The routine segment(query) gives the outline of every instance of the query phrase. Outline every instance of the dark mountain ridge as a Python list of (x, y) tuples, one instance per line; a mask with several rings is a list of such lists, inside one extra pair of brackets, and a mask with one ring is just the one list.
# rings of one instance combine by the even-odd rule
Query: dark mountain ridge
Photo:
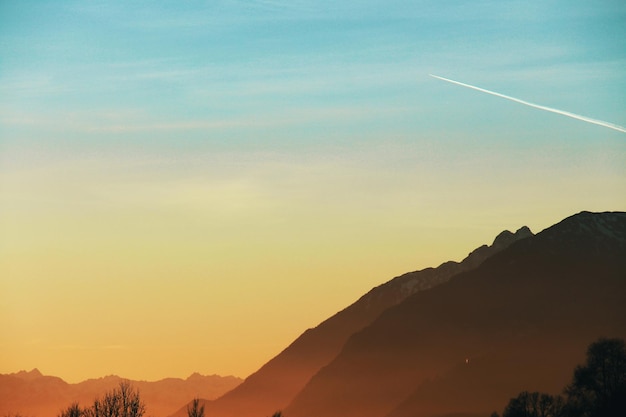
[[(369, 324), (388, 308), (397, 304), (411, 295), (445, 282), (458, 273), (474, 268), (490, 256), (504, 249), (514, 242), (534, 235), (525, 225), (514, 233), (507, 230), (498, 235), (491, 246), (484, 245), (471, 252), (462, 262), (449, 261), (436, 268), (428, 268), (402, 275), (374, 288), (354, 303), (312, 329), (307, 330), (282, 352), (245, 380), (241, 385), (214, 401), (205, 401), (207, 415), (219, 417), (253, 417), (271, 415), (274, 411), (285, 408), (296, 394), (302, 389), (312, 376), (335, 357), (349, 337)], [(175, 415), (186, 416), (186, 408), (182, 407)]]
[(491, 411), (501, 409), (508, 399), (524, 389), (558, 392), (569, 381), (573, 367), (583, 359), (586, 346), (600, 336), (626, 337), (626, 213), (593, 213), (583, 212), (566, 219), (534, 236), (514, 242), (507, 248), (487, 259), (474, 269), (459, 273), (447, 282), (409, 296), (403, 302), (389, 308), (368, 326), (349, 339), (338, 356), (314, 376), (284, 412), (288, 417), (305, 417), (311, 415), (377, 417), (433, 416), (460, 413), (488, 415)]

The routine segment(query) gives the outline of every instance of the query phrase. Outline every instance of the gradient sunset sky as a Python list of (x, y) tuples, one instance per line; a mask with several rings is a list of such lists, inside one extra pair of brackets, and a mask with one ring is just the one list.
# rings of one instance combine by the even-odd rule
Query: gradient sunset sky
[(528, 225), (535, 233), (578, 211), (626, 210), (626, 134), (515, 103), (428, 77), (435, 74), (533, 102), (626, 126), (626, 3), (620, 0), (420, 1), (249, 1), (0, 1), (0, 374), (35, 368), (72, 382), (113, 373), (133, 379), (184, 377), (196, 371), (246, 377), (303, 332), (357, 299), (370, 288), (403, 273), (461, 258), (502, 231)]

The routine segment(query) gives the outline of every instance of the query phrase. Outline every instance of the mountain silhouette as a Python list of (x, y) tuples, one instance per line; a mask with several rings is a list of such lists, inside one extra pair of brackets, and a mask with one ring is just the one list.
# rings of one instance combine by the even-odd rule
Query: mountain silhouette
[[(461, 262), (449, 261), (436, 268), (429, 268), (419, 271), (407, 273), (373, 289), (351, 305), (323, 322), (315, 328), (307, 330), (282, 352), (249, 377), (240, 385), (217, 400), (204, 402), (207, 415), (222, 417), (254, 417), (270, 415), (275, 411), (286, 407), (297, 393), (303, 388), (310, 378), (337, 355), (349, 337), (369, 324), (388, 308), (397, 304), (411, 295), (445, 282), (458, 273), (472, 269), (489, 257), (507, 247), (515, 241), (532, 236), (532, 232), (525, 226), (515, 232), (505, 231), (498, 235), (491, 246), (483, 245), (472, 252)], [(181, 417), (186, 416), (186, 407), (182, 407), (176, 415)]]
[(394, 417), (460, 415), (488, 415), (495, 410), (501, 410), (509, 399), (525, 389), (557, 393), (570, 381), (575, 365), (583, 361), (586, 347), (599, 337), (626, 337), (626, 213), (597, 213), (581, 212), (533, 236), (517, 241), (474, 268), (456, 275), (446, 283), (413, 294), (400, 303), (389, 308), (368, 326), (350, 337), (337, 357), (313, 376), (285, 410), (287, 417), (325, 416)]
[[(94, 399), (118, 386), (123, 379), (117, 376), (109, 376), (97, 379), (90, 379), (77, 384), (69, 384), (57, 377), (45, 376), (36, 368), (28, 372), (22, 371), (11, 374), (0, 374), (0, 415), (6, 416), (18, 413), (24, 416), (50, 417), (58, 415), (60, 411), (76, 401), (84, 406), (92, 403)], [(128, 381), (139, 390), (142, 398), (148, 406), (148, 415), (155, 417), (171, 415), (183, 404), (198, 396), (215, 398), (241, 383), (241, 379), (235, 377), (205, 376), (195, 373), (185, 380), (177, 378), (169, 378), (154, 382), (140, 381)]]
[[(204, 397), (205, 415), (213, 417), (263, 417), (282, 409), (287, 417), (315, 416), (403, 417), (484, 416), (503, 408), (508, 400), (524, 390), (558, 393), (571, 380), (573, 367), (583, 362), (587, 345), (601, 337), (626, 338), (626, 212), (589, 213), (583, 212), (570, 217), (534, 236), (526, 226), (514, 233), (503, 231), (490, 246), (484, 245), (471, 252), (462, 262), (447, 262), (437, 267), (404, 274), (371, 290), (353, 304), (303, 334), (278, 355), (242, 382), (236, 378), (204, 377), (195, 373), (186, 380), (172, 378), (154, 382), (133, 382), (150, 408), (149, 415), (186, 416), (186, 403), (195, 396)], [(0, 414), (53, 415), (73, 401), (88, 402), (119, 384), (122, 378), (111, 376), (71, 385), (35, 370), (0, 376)]]

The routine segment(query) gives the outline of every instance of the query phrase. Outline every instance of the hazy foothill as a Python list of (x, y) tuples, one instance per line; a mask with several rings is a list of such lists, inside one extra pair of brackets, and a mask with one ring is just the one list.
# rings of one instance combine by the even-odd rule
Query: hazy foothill
[[(626, 347), (623, 339), (600, 339), (590, 345), (587, 351), (586, 362), (575, 368), (571, 382), (563, 389), (563, 396), (559, 394), (553, 395), (548, 393), (523, 391), (509, 401), (502, 413), (502, 417), (620, 417), (626, 415)], [(128, 382), (121, 382), (118, 388), (106, 393), (102, 398), (95, 399), (92, 406), (83, 408), (78, 403), (74, 403), (60, 413), (57, 417), (143, 417), (146, 411), (145, 403), (141, 400), (139, 392)], [(204, 406), (197, 397), (186, 407), (187, 417), (205, 417)], [(276, 411), (271, 417), (284, 417), (281, 411)], [(489, 417), (499, 417), (498, 412), (493, 412)]]
[[(623, 339), (600, 339), (590, 345), (587, 351), (586, 362), (575, 368), (571, 382), (566, 386), (561, 394), (552, 395), (548, 393), (523, 391), (509, 401), (502, 413), (502, 417), (622, 417), (626, 412), (626, 347)], [(139, 391), (129, 381), (121, 381), (119, 386), (94, 399), (89, 406), (82, 406), (76, 401), (58, 413), (57, 417), (143, 417), (147, 410), (146, 404), (142, 399)], [(205, 417), (205, 409), (199, 398), (194, 398), (186, 407), (187, 417)], [(285, 417), (281, 411), (277, 411), (270, 417)], [(5, 415), (5, 417), (22, 417), (19, 413)], [(499, 413), (494, 411), (489, 417), (499, 417)]]
[[(580, 212), (534, 235), (527, 227), (500, 233), (491, 246), (481, 246), (460, 262), (452, 262), (399, 276), (371, 290), (357, 301), (299, 337), (275, 357), (243, 381), (230, 381), (234, 385), (212, 400), (199, 391), (178, 406), (172, 417), (307, 417), (312, 415), (378, 417), (442, 416), (563, 417), (615, 417), (624, 415), (626, 394), (626, 212)], [(118, 382), (119, 386), (80, 404), (72, 400), (57, 408), (59, 417), (159, 416), (136, 383)], [(21, 374), (22, 386), (8, 384), (19, 376), (0, 375), (0, 398), (9, 399), (30, 383), (47, 378), (35, 371)], [(32, 391), (31, 400), (54, 397), (56, 391)], [(16, 410), (3, 410), (3, 415), (33, 415)], [(124, 403), (127, 411), (104, 412), (105, 405), (114, 411)], [(157, 396), (167, 396), (167, 388)]]
[(124, 383), (130, 384), (132, 388), (141, 393), (141, 398), (148, 407), (147, 416), (163, 417), (170, 415), (201, 392), (204, 399), (214, 399), (235, 387), (242, 382), (241, 378), (194, 374), (185, 379), (171, 378), (151, 382), (145, 381), (135, 381), (113, 376), (87, 380), (79, 383), (68, 383), (58, 377), (43, 375), (38, 369), (10, 374), (0, 375), (0, 415), (4, 415), (18, 413), (25, 417), (54, 417), (63, 409), (73, 403), (78, 403), (82, 407), (92, 404), (95, 399), (118, 388)]

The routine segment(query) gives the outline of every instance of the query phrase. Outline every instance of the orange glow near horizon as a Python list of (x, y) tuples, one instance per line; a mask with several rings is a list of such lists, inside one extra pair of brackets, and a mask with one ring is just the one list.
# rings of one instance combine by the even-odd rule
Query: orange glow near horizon
[(462, 259), (506, 229), (514, 231), (526, 224), (535, 233), (579, 211), (626, 210), (626, 134), (429, 78), (434, 73), (533, 102), (626, 126), (626, 93), (624, 5), (607, 1), (599, 8), (588, 2), (477, 2), (315, 2), (274, 0), (179, 2), (0, 1), (0, 374), (33, 369), (74, 382), (111, 374), (146, 381), (195, 373), (248, 376), (284, 349), (301, 334), (350, 305), (374, 287), (404, 273)]
[[(462, 217), (453, 205), (443, 203), (441, 196), (412, 194), (403, 183), (390, 188), (381, 174), (368, 174), (367, 180), (383, 200), (364, 201), (359, 191), (352, 189), (353, 172), (341, 165), (322, 164), (318, 170), (301, 174), (300, 183), (311, 183), (307, 195), (270, 187), (262, 176), (245, 185), (197, 185), (182, 178), (171, 183), (132, 183), (133, 173), (126, 174), (128, 181), (108, 181), (96, 163), (87, 167), (78, 161), (64, 164), (60, 173), (55, 166), (3, 177), (4, 210), (0, 218), (3, 233), (0, 257), (2, 284), (0, 372), (7, 373), (36, 368), (71, 382), (112, 374), (133, 379), (154, 380), (172, 376), (185, 377), (195, 372), (246, 377), (283, 349), (301, 333), (349, 305), (373, 287), (402, 273), (462, 258), (473, 249), (492, 240), (503, 228), (515, 229), (527, 223), (535, 232), (558, 220), (564, 209), (554, 204), (550, 220), (536, 214), (534, 223), (521, 220), (528, 215), (524, 211), (508, 218), (493, 218), (481, 201), (466, 206)], [(468, 201), (468, 192), (461, 182), (449, 195)], [(330, 188), (313, 187), (312, 176), (328, 176)], [(351, 179), (343, 184), (329, 179), (340, 175)], [(441, 204), (423, 205), (429, 199), (440, 200)], [(418, 177), (428, 174), (408, 171), (407, 175)], [(469, 192), (486, 194), (479, 186)], [(442, 177), (442, 183), (455, 184), (450, 178)], [(33, 197), (46, 203), (32, 205)]]

